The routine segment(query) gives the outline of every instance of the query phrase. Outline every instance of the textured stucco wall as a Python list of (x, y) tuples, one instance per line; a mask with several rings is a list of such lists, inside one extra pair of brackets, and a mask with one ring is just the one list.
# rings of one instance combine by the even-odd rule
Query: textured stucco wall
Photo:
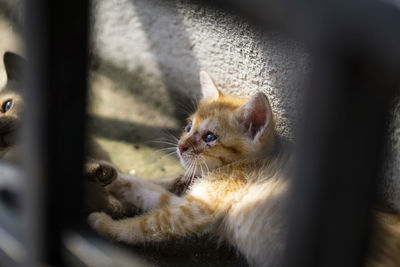
[(199, 97), (199, 70), (207, 70), (225, 93), (240, 95), (251, 95), (260, 90), (265, 92), (270, 98), (272, 105), (278, 116), (279, 131), (287, 135), (291, 132), (290, 118), (294, 114), (293, 103), (297, 97), (299, 83), (297, 74), (304, 74), (307, 68), (306, 57), (299, 44), (284, 38), (275, 33), (261, 35), (242, 19), (211, 8), (202, 7), (196, 4), (191, 4), (187, 1), (129, 0), (94, 0), (94, 18), (93, 53), (100, 58), (99, 70), (118, 77), (122, 68), (129, 78), (126, 82), (132, 91), (154, 97), (155, 104), (172, 112), (171, 103), (179, 108), (179, 103), (184, 95), (194, 98)]
[(384, 162), (383, 171), (383, 175), (384, 179), (380, 189), (383, 191), (383, 200), (398, 211), (400, 212), (400, 92), (398, 92), (399, 97), (393, 101), (394, 103), (392, 114), (391, 122), (389, 126), (388, 132), (389, 132), (387, 143), (386, 152), (386, 158)]

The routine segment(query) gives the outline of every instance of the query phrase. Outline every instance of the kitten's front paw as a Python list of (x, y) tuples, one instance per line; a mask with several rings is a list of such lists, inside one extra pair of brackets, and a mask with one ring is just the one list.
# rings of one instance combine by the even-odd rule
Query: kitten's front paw
[(90, 226), (96, 231), (102, 235), (110, 237), (111, 236), (112, 236), (111, 232), (109, 230), (112, 223), (112, 218), (106, 214), (102, 212), (94, 212), (89, 215), (87, 221)]
[(116, 169), (111, 165), (98, 161), (90, 161), (90, 160), (85, 163), (84, 167), (84, 171), (85, 179), (89, 181), (98, 182), (103, 186), (109, 185), (110, 184), (115, 180), (117, 179), (118, 173)]

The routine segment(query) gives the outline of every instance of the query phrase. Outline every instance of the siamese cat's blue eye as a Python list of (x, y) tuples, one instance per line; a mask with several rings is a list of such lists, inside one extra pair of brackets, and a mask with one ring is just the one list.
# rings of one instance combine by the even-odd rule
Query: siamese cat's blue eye
[(12, 103), (13, 103), (11, 99), (3, 103), (2, 108), (3, 113), (4, 113), (11, 109), (12, 105)]
[(211, 142), (217, 139), (217, 136), (211, 133), (206, 134), (203, 138), (203, 140), (207, 143)]
[(186, 126), (185, 130), (186, 132), (190, 132), (190, 131), (192, 127), (192, 123), (190, 123)]

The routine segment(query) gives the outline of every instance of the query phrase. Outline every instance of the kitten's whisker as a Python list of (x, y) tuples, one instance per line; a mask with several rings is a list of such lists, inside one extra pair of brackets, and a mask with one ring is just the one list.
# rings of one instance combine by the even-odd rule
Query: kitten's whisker
[(190, 99), (190, 103), (192, 106), (193, 110), (196, 110), (198, 105), (198, 99), (196, 98), (192, 98)]
[(159, 160), (162, 160), (166, 158), (167, 157), (169, 157), (175, 154), (177, 157), (177, 155), (176, 151), (172, 151), (172, 152), (166, 154), (162, 156)]
[(176, 143), (174, 142), (169, 141), (157, 140), (151, 140), (153, 141), (148, 141), (148, 143), (152, 143), (161, 144), (173, 145), (175, 146), (177, 145), (177, 141)]
[(162, 151), (160, 152), (167, 151), (171, 151), (176, 150), (176, 146), (173, 146), (169, 145), (171, 146), (161, 148), (154, 150), (154, 152), (158, 152)]
[(197, 169), (197, 164), (194, 165), (194, 170), (190, 178), (188, 185), (189, 187), (191, 185), (194, 179), (195, 174)]
[[(173, 142), (178, 142), (178, 136), (180, 131), (177, 129), (175, 130), (171, 129), (163, 129), (161, 130), (163, 135), (158, 139), (162, 141)], [(154, 140), (149, 141), (151, 142), (154, 141)]]
[(192, 183), (193, 179), (194, 176), (197, 168), (197, 165), (195, 160), (192, 161), (192, 162), (191, 175), (190, 174), (189, 178), (187, 182), (187, 185), (190, 185)]
[(207, 170), (207, 173), (211, 172), (210, 171), (206, 162), (203, 156), (200, 157), (200, 158), (204, 164)]
[(178, 128), (178, 127), (174, 128), (165, 128), (161, 129), (162, 132), (166, 134), (174, 134), (176, 130), (177, 132)]
[(174, 154), (176, 154), (176, 157), (178, 157), (176, 149), (176, 147), (165, 147), (167, 148), (163, 148), (155, 150), (150, 153), (149, 157), (154, 157), (159, 153), (161, 153), (160, 157), (158, 157), (158, 160), (163, 160), (165, 158)]
[(161, 151), (161, 152), (166, 151), (175, 151), (176, 149), (176, 147), (164, 147), (166, 148), (162, 148), (155, 150), (156, 152)]
[(196, 110), (194, 109), (189, 105), (187, 104), (189, 103), (177, 103), (178, 104), (178, 108), (181, 109), (182, 109), (183, 112), (189, 114), (193, 113)]
[(202, 162), (200, 165), (201, 173), (201, 177), (204, 177), (204, 171), (203, 173)]
[(193, 168), (194, 163), (195, 162), (191, 161), (185, 172), (183, 176), (188, 180), (190, 176), (189, 173), (190, 173), (192, 168)]
[(181, 102), (178, 105), (182, 106), (190, 114), (195, 112), (197, 108), (198, 104), (198, 98), (188, 98), (189, 101)]
[(186, 178), (190, 165), (189, 166), (185, 168), (185, 173), (184, 171), (183, 177), (185, 177)]
[(165, 130), (165, 132), (164, 132), (167, 136), (169, 138), (173, 140), (174, 141), (178, 142), (179, 140), (178, 136), (176, 136), (180, 133), (178, 131), (174, 132), (173, 132), (170, 130)]
[(155, 153), (159, 153), (166, 154), (164, 153), (171, 154), (169, 153), (174, 153), (178, 152), (176, 150), (176, 148), (161, 148), (163, 149), (158, 149), (152, 152), (152, 156)]
[(202, 168), (203, 162), (202, 161), (203, 161), (201, 157), (199, 155), (198, 159), (202, 160), (201, 161), (200, 163), (199, 161), (200, 172), (201, 170), (201, 176), (204, 176), (203, 167)]
[(165, 143), (163, 142), (171, 143), (175, 143), (167, 139), (160, 139), (158, 140), (151, 140), (147, 142), (150, 143)]

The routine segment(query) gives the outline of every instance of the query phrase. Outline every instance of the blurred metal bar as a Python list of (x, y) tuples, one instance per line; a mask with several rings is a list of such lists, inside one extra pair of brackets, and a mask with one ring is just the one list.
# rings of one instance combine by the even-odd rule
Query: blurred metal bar
[(58, 266), (63, 266), (61, 251), (61, 234), (67, 228), (75, 226), (82, 221), (81, 213), (82, 193), (82, 166), (84, 151), (84, 136), (87, 71), (88, 23), (88, 0), (74, 0), (70, 1), (54, 0), (42, 0), (30, 1), (26, 0), (25, 5), (25, 39), (28, 64), (25, 83), (25, 95), (27, 104), (23, 128), (24, 142), (24, 165), (27, 176), (28, 189), (25, 210), (27, 257), (26, 266), (37, 266), (43, 264)]
[(311, 39), (312, 63), (309, 86), (306, 92), (306, 110), (304, 115), (302, 128), (298, 135), (298, 149), (290, 211), (288, 249), (284, 259), (283, 266), (309, 267), (314, 266), (362, 266), (368, 242), (368, 229), (371, 217), (371, 209), (379, 179), (384, 143), (391, 103), (400, 84), (400, 38), (398, 31), (400, 24), (400, 14), (399, 10), (384, 3), (366, 1), (362, 3), (341, 3), (319, 10), (321, 19), (316, 21), (319, 29)]
[(371, 205), (375, 196), (383, 147), (389, 109), (400, 80), (400, 13), (398, 8), (388, 2), (378, 1), (347, 1), (343, 0), (327, 1), (293, 1), (289, 0), (277, 1), (261, 1), (257, 0), (241, 1), (218, 0), (210, 2), (248, 16), (266, 28), (276, 25), (301, 40), (308, 46), (313, 68), (309, 78), (310, 82), (306, 90), (306, 102), (302, 128), (297, 135), (298, 148), (292, 197), (290, 205), (288, 250), (284, 256), (282, 266), (361, 266), (366, 247)]
[(114, 243), (111, 243), (92, 234), (93, 233), (70, 231), (72, 232), (66, 232), (63, 239), (66, 247), (65, 254), (65, 260), (68, 266), (79, 266), (102, 267), (100, 266), (109, 267), (109, 266), (116, 267), (134, 267), (136, 266), (141, 267), (152, 266), (154, 265), (145, 261), (137, 254), (130, 249)]

